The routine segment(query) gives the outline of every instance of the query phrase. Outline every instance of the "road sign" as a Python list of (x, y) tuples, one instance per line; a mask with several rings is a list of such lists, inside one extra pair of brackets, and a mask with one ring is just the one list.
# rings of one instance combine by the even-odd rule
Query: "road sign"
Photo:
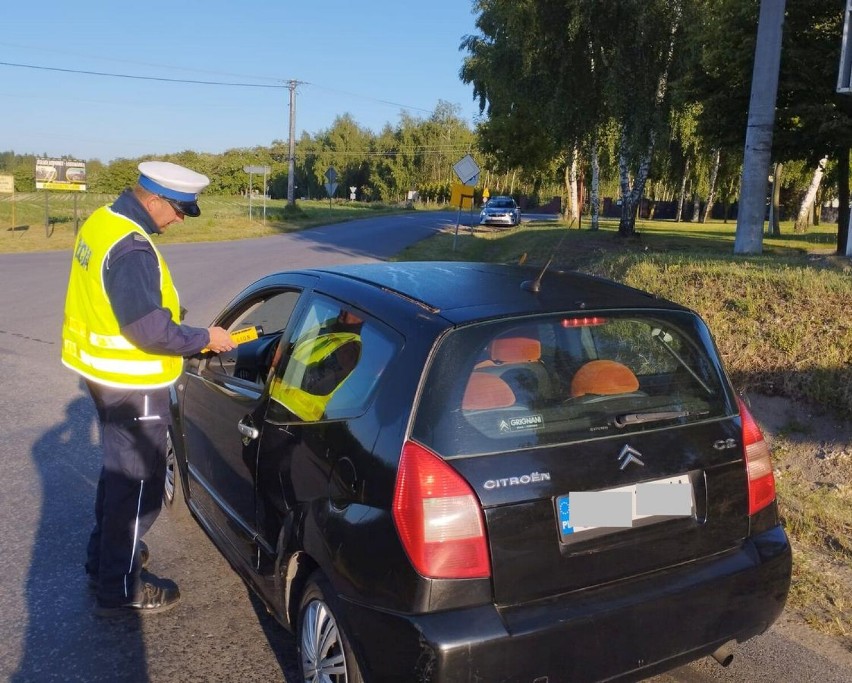
[(457, 176), (462, 183), (467, 185), (476, 180), (480, 172), (479, 168), (472, 156), (468, 154), (455, 164), (453, 168)]
[(355, 200), (356, 198), (356, 186), (351, 186), (349, 187), (350, 193), (350, 200)]
[(458, 183), (453, 183), (451, 186), (451, 194), (450, 205), (454, 207), (467, 208), (471, 207), (474, 194), (473, 187)]
[(324, 175), (327, 179), (329, 183), (335, 183), (337, 176), (337, 172), (333, 167), (329, 167)]
[(246, 165), (243, 170), (249, 174), (249, 185), (248, 189), (249, 209), (249, 218), (252, 219), (252, 198), (254, 191), (252, 175), (257, 174), (263, 174), (263, 221), (266, 222), (266, 199), (267, 193), (266, 178), (271, 170), (270, 166), (258, 165)]
[(14, 193), (14, 175), (9, 175), (4, 174), (0, 176), (0, 193)]
[(852, 0), (847, 0), (844, 16), (844, 21), (838, 77), (836, 89), (837, 93), (848, 95), (852, 94), (852, 41), (852, 33), (850, 33), (852, 27)]
[(339, 184), (335, 182), (329, 182), (325, 184), (325, 187), (329, 197), (334, 195)]

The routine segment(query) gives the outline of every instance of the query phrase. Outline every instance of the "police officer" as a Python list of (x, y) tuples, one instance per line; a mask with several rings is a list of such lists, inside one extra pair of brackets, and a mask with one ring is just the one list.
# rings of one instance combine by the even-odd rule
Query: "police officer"
[(83, 377), (94, 401), (102, 431), (103, 461), (95, 501), (95, 524), (88, 543), (86, 567), (90, 585), (97, 589), (96, 615), (161, 612), (174, 606), (181, 596), (175, 584), (142, 572), (149, 556), (142, 538), (159, 514), (165, 479), (166, 431), (169, 420), (169, 386), (179, 378), (184, 357), (206, 348), (214, 352), (230, 350), (234, 346), (226, 330), (219, 327), (199, 328), (181, 324), (179, 299), (168, 266), (150, 237), (189, 217), (200, 216), (197, 194), (210, 183), (206, 176), (170, 162), (150, 161), (139, 164), (140, 175), (136, 186), (123, 192), (113, 204), (97, 209), (81, 227), (75, 243), (65, 307), (62, 362)]

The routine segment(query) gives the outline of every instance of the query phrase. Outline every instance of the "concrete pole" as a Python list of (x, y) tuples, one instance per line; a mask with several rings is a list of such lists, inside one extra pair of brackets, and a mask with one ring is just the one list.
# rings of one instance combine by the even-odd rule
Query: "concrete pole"
[(289, 206), (295, 205), (295, 137), (295, 90), (297, 83), (296, 79), (289, 81), (289, 143), (288, 166), (288, 186), (287, 197)]
[(762, 252), (762, 242), (767, 190), (781, 53), (782, 31), (786, 0), (761, 0), (744, 156), (734, 253), (739, 254), (758, 254)]

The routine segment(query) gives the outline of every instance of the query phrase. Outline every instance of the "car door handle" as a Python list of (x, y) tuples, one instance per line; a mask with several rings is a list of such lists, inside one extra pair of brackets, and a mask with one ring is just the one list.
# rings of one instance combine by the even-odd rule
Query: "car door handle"
[(259, 430), (256, 428), (247, 424), (242, 421), (239, 421), (237, 427), (238, 425), (238, 430), (242, 436), (248, 439), (253, 440), (258, 438), (259, 434)]

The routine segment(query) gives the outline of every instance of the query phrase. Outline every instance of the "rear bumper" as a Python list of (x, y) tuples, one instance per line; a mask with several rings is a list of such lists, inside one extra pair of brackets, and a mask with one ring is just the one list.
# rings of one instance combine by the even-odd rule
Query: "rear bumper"
[(736, 552), (624, 583), (574, 593), (519, 607), (500, 608), (491, 605), (426, 615), (402, 615), (383, 612), (346, 602), (344, 620), (360, 645), (358, 654), (368, 681), (549, 681), (637, 680), (705, 656), (730, 639), (741, 642), (768, 629), (784, 608), (791, 577), (791, 550), (783, 529), (779, 526), (746, 541)]

